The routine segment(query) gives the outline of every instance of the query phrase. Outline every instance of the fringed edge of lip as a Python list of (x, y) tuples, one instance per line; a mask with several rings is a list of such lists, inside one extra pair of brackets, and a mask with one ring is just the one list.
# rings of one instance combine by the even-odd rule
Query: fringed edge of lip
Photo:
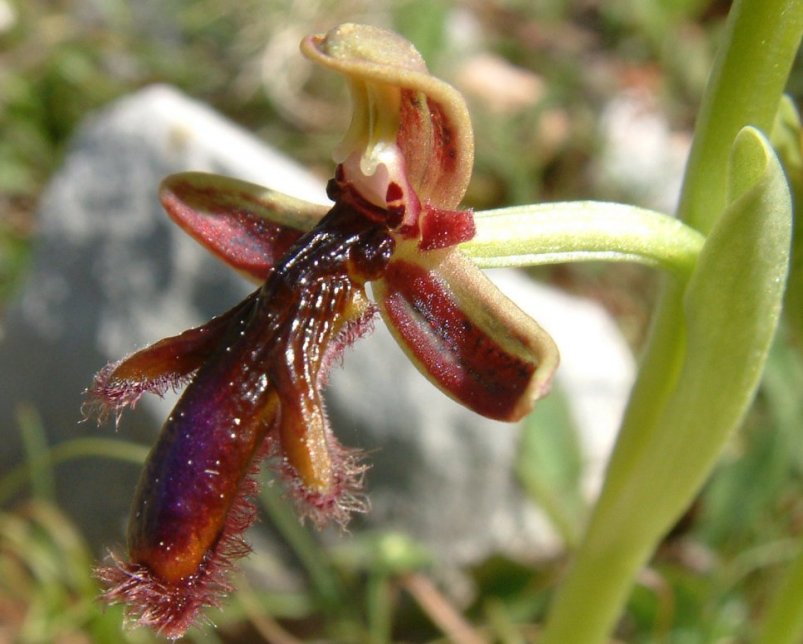
[(263, 446), (240, 484), (238, 493), (227, 514), (225, 524), (215, 545), (208, 551), (196, 573), (175, 584), (166, 583), (153, 574), (146, 564), (125, 561), (111, 551), (108, 556), (109, 564), (95, 569), (94, 576), (106, 589), (99, 598), (108, 605), (122, 604), (126, 606), (125, 627), (149, 627), (167, 639), (181, 638), (192, 625), (212, 622), (202, 611), (207, 608), (220, 608), (223, 600), (235, 588), (228, 579), (236, 561), (248, 555), (252, 549), (242, 536), (256, 520), (258, 510), (253, 500), (259, 492), (260, 484), (258, 478), (261, 462), (267, 454), (267, 447)]
[(110, 415), (114, 417), (117, 426), (126, 408), (133, 409), (145, 393), (152, 393), (162, 397), (169, 391), (179, 391), (191, 380), (195, 372), (179, 374), (166, 374), (147, 380), (114, 379), (114, 372), (127, 358), (111, 363), (102, 368), (95, 376), (91, 386), (84, 390), (85, 400), (81, 406), (82, 422), (95, 418), (98, 424), (104, 423)]
[(353, 513), (364, 513), (370, 511), (370, 502), (364, 491), (364, 477), (370, 466), (362, 462), (363, 450), (342, 447), (331, 434), (327, 438), (329, 443), (328, 448), (332, 461), (333, 478), (327, 490), (323, 492), (311, 489), (304, 484), (293, 466), (282, 457), (278, 444), (272, 450), (269, 462), (284, 486), (287, 494), (294, 504), (301, 520), (308, 519), (317, 529), (321, 529), (333, 523), (345, 530)]

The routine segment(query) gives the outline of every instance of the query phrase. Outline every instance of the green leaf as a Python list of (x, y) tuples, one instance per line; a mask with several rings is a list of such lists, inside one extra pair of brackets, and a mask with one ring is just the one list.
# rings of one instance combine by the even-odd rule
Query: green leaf
[[(753, 396), (776, 328), (789, 260), (791, 229), (791, 203), (783, 172), (766, 139), (754, 128), (745, 128), (737, 137), (731, 158), (729, 185), (730, 205), (708, 238), (685, 296), (688, 333), (688, 357), (675, 405), (676, 411), (693, 402), (702, 416), (696, 416), (695, 424), (711, 433), (720, 427), (724, 430), (738, 422)], [(709, 418), (717, 421), (713, 427), (699, 424)]]
[(769, 605), (769, 609), (762, 625), (762, 629), (755, 641), (761, 644), (793, 644), (800, 641), (803, 636), (803, 612), (800, 608), (803, 597), (803, 547), (798, 547), (798, 554), (790, 564)]
[[(688, 504), (707, 476), (730, 432), (739, 424), (755, 393), (777, 324), (789, 259), (791, 228), (791, 205), (783, 172), (769, 145), (757, 129), (745, 128), (736, 139), (731, 157), (729, 184), (730, 205), (718, 220), (706, 242), (684, 296), (686, 327), (686, 354), (677, 385), (656, 424), (652, 439), (630, 477), (633, 500), (646, 501), (645, 493), (663, 497), (642, 514), (643, 529), (657, 538)], [(619, 506), (630, 496), (626, 495), (619, 500)]]
[(39, 500), (52, 502), (55, 496), (55, 486), (53, 469), (47, 458), (47, 436), (37, 411), (32, 407), (26, 404), (19, 404), (17, 411), (17, 417), (24, 446), (27, 454), (28, 466), (31, 478), (33, 495)]

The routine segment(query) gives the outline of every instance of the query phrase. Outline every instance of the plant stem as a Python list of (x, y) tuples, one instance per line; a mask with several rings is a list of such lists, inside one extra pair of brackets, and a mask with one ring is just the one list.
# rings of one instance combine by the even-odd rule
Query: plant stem
[(481, 644), (486, 641), (476, 630), (444, 596), (436, 587), (428, 577), (421, 573), (412, 572), (400, 577), (400, 584), (415, 600), (421, 608), (429, 617), (443, 632), (447, 637), (449, 641), (461, 644)]
[(800, 0), (738, 0), (733, 4), (726, 26), (723, 45), (713, 67), (696, 125), (693, 144), (687, 166), (678, 211), (679, 218), (706, 234), (726, 204), (726, 169), (730, 148), (737, 134), (744, 126), (752, 125), (769, 135), (791, 67), (800, 44), (803, 20)]
[(370, 644), (381, 644), (391, 641), (391, 636), (393, 616), (392, 608), (391, 587), (390, 582), (383, 570), (373, 570), (369, 572), (366, 589), (366, 597), (368, 628), (369, 633), (368, 638)]
[[(46, 465), (51, 468), (74, 459), (94, 457), (108, 459), (114, 459), (142, 466), (149, 452), (147, 447), (134, 443), (116, 439), (94, 438), (81, 438), (64, 442), (49, 448), (43, 456), (47, 459)], [(21, 489), (35, 475), (29, 464), (25, 463), (14, 468), (5, 474), (0, 480), (0, 506)]]
[(55, 486), (53, 469), (51, 464), (48, 460), (47, 438), (39, 416), (35, 409), (26, 404), (20, 404), (17, 410), (17, 416), (27, 456), (27, 463), (29, 468), (34, 496), (40, 500), (51, 501), (55, 498)]
[[(675, 352), (675, 341), (682, 341), (670, 334), (679, 311), (675, 309), (680, 300), (675, 294), (682, 292), (681, 285), (676, 282), (666, 285), (668, 293), (662, 300), (654, 331), (652, 349), (645, 357), (611, 461), (603, 490), (592, 515), (589, 527), (551, 609), (542, 640), (544, 644), (558, 644), (569, 641), (579, 644), (603, 642), (625, 604), (633, 582), (642, 564), (649, 556), (654, 545), (651, 539), (642, 538), (643, 532), (639, 526), (615, 524), (610, 518), (616, 514), (616, 502), (624, 493), (654, 433), (652, 429), (657, 423), (682, 369), (682, 353)], [(628, 538), (621, 537), (628, 532)]]

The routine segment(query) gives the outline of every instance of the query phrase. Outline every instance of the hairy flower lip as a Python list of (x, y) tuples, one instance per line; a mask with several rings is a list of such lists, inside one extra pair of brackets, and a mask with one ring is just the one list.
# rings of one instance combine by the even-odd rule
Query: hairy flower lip
[(253, 465), (240, 484), (242, 488), (226, 518), (226, 522), (212, 550), (207, 553), (195, 574), (171, 583), (158, 577), (147, 564), (122, 560), (113, 552), (108, 553), (107, 565), (95, 569), (93, 576), (107, 588), (101, 597), (110, 605), (122, 603), (126, 605), (125, 623), (130, 626), (136, 625), (150, 627), (160, 635), (172, 640), (182, 637), (193, 624), (204, 619), (202, 610), (208, 607), (219, 607), (223, 598), (235, 589), (228, 578), (234, 561), (250, 553), (251, 549), (241, 536), (256, 518), (256, 508), (250, 499), (258, 493), (258, 465)]

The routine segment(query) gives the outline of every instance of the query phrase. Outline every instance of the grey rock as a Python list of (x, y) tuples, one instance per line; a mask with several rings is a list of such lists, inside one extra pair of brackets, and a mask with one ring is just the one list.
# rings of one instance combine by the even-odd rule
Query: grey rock
[(603, 109), (599, 123), (599, 132), (601, 151), (593, 165), (593, 172), (598, 186), (605, 186), (607, 190), (625, 195), (630, 202), (667, 213), (674, 213), (680, 193), (686, 161), (691, 143), (691, 133), (672, 130), (665, 115), (658, 107), (656, 98), (644, 89), (626, 91), (613, 98)]
[[(253, 181), (323, 203), (323, 182), (201, 105), (159, 85), (122, 100), (87, 120), (76, 136), (62, 168), (48, 188), (40, 209), (41, 230), (32, 273), (19, 301), (7, 312), (0, 344), (0, 421), (5, 429), (5, 447), (0, 453), (0, 472), (20, 462), (23, 452), (15, 418), (20, 402), (36, 408), (52, 443), (83, 436), (111, 436), (114, 423), (98, 428), (92, 423), (80, 424), (82, 392), (100, 367), (146, 344), (202, 322), (238, 302), (253, 287), (202, 250), (166, 218), (156, 199), (156, 186), (165, 175), (182, 170), (208, 170)], [(478, 561), (493, 552), (530, 557), (552, 553), (560, 545), (544, 515), (527, 500), (517, 484), (512, 468), (520, 427), (482, 419), (446, 398), (415, 370), (378, 321), (375, 333), (346, 352), (345, 368), (334, 373), (326, 396), (334, 427), (343, 444), (368, 450), (372, 466), (366, 484), (374, 509), (359, 521), (356, 530), (399, 529), (422, 541), (441, 560), (458, 564)], [(632, 359), (611, 321), (594, 305), (533, 284), (516, 273), (502, 272), (493, 279), (555, 336), (564, 355), (559, 377), (580, 431), (587, 461), (587, 494), (595, 493), (632, 377)], [(138, 471), (136, 467), (101, 459), (73, 461), (58, 468), (59, 501), (96, 547), (120, 543)], [(134, 411), (126, 414), (117, 434), (123, 438), (151, 443), (173, 401), (172, 395), (162, 400), (150, 396)]]

